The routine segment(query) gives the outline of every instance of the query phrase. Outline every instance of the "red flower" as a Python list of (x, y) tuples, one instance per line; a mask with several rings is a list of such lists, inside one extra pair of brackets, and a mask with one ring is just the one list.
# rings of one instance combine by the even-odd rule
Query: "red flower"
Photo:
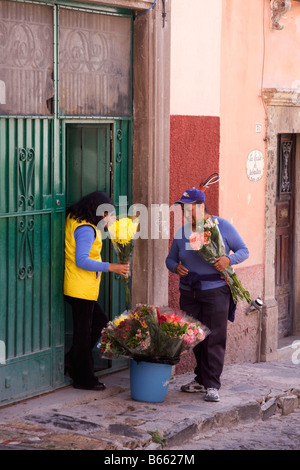
[(167, 315), (166, 321), (168, 322), (166, 323), (180, 323), (181, 319), (181, 317), (180, 316), (176, 316), (173, 312), (173, 314)]
[(160, 325), (165, 322), (167, 321), (167, 320), (166, 316), (163, 315), (158, 313), (157, 311), (158, 324)]

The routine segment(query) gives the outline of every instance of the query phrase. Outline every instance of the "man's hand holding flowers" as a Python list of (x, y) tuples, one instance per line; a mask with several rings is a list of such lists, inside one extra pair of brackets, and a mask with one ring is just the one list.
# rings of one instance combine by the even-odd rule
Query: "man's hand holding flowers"
[(216, 258), (216, 262), (214, 265), (217, 271), (221, 272), (229, 266), (230, 262), (230, 260), (228, 256), (223, 256)]

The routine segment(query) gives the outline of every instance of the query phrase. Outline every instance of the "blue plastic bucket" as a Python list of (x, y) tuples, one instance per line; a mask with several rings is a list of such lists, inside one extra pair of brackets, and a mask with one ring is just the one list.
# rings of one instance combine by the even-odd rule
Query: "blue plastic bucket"
[(134, 400), (146, 402), (163, 402), (166, 396), (173, 365), (139, 361), (131, 360), (130, 363), (130, 378), (131, 396)]

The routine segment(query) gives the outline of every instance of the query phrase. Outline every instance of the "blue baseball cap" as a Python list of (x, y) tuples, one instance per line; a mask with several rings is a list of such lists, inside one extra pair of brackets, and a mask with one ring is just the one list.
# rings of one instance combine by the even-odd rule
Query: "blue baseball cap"
[(195, 188), (194, 186), (193, 188), (187, 189), (183, 194), (180, 199), (175, 202), (175, 204), (183, 203), (184, 204), (192, 203), (197, 202), (205, 202), (205, 195), (203, 191)]

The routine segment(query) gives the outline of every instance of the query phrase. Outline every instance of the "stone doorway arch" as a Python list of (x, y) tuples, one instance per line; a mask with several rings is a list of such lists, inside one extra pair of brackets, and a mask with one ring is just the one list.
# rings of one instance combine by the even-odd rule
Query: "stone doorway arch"
[[(265, 304), (263, 309), (262, 328), (261, 361), (288, 359), (291, 358), (293, 342), (300, 338), (300, 291), (296, 287), (300, 281), (300, 191), (296, 191), (300, 183), (300, 90), (264, 89), (263, 95), (267, 108), (267, 164), (265, 210), (265, 258), (264, 291)], [(296, 135), (295, 176), (295, 206), (294, 239), (293, 249), (294, 253), (294, 274), (293, 321), (291, 336), (278, 340), (278, 307), (275, 295), (275, 257), (276, 201), (278, 164), (277, 157), (278, 135), (283, 133)]]

